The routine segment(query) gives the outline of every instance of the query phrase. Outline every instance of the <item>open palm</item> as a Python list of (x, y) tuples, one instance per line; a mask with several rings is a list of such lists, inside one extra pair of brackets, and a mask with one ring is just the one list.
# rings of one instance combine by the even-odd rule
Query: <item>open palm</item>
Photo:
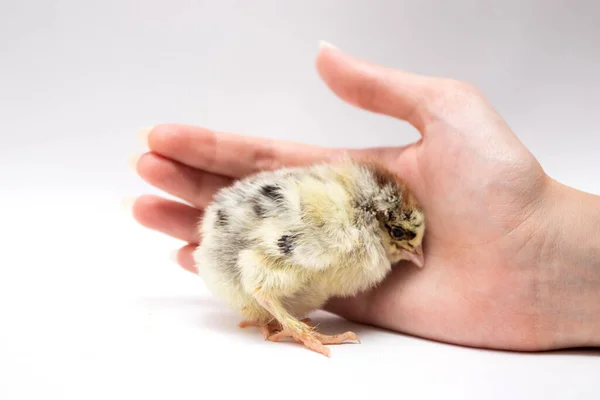
[(333, 160), (342, 155), (375, 158), (407, 179), (426, 212), (428, 229), (425, 241), (425, 268), (420, 270), (409, 264), (398, 265), (379, 288), (351, 299), (332, 299), (326, 309), (350, 319), (436, 340), (481, 347), (527, 350), (543, 349), (552, 346), (539, 337), (540, 317), (537, 313), (539, 297), (536, 283), (540, 243), (531, 233), (540, 228), (534, 217), (539, 212), (549, 180), (537, 162), (478, 91), (469, 85), (451, 80), (419, 76), (374, 65), (351, 57), (328, 46), (319, 53), (317, 67), (326, 84), (342, 99), (361, 108), (407, 121), (417, 128), (423, 137), (418, 142), (405, 147), (356, 150), (323, 148), (210, 131), (202, 128), (174, 125), (161, 125), (153, 128), (147, 137), (149, 152), (136, 161), (136, 169), (144, 180), (188, 202), (191, 206), (151, 196), (138, 197), (133, 209), (136, 219), (143, 225), (189, 242), (178, 252), (178, 261), (186, 269), (194, 271), (191, 253), (199, 240), (195, 227), (203, 209), (217, 190), (233, 180), (261, 170)]

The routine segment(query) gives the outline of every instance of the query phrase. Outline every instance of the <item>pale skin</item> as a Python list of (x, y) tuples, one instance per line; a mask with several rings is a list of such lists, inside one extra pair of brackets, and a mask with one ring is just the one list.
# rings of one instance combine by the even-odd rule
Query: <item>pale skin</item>
[(181, 199), (181, 203), (152, 196), (141, 196), (133, 203), (132, 213), (141, 225), (187, 242), (177, 253), (177, 262), (185, 269), (196, 272), (191, 253), (200, 240), (196, 232), (197, 221), (216, 190), (234, 180), (263, 169), (333, 160), (347, 153), (355, 157), (373, 157), (402, 176), (413, 190), (427, 217), (427, 232), (424, 247), (425, 266), (421, 270), (408, 264), (400, 264), (379, 288), (350, 299), (332, 299), (325, 309), (351, 320), (433, 340), (474, 347), (523, 351), (600, 346), (600, 197), (565, 186), (550, 178), (484, 96), (474, 86), (454, 80), (417, 75), (376, 65), (353, 57), (335, 48), (324, 46), (317, 56), (316, 65), (323, 82), (342, 100), (359, 108), (407, 122), (420, 132), (421, 140), (408, 146), (357, 150), (325, 148), (213, 131), (205, 128), (169, 124), (157, 125), (143, 136), (150, 151), (134, 159), (136, 172), (147, 182)]

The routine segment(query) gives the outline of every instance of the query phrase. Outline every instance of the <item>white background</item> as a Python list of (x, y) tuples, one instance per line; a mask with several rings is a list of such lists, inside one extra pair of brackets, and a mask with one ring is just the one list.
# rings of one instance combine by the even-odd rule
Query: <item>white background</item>
[(515, 354), (453, 347), (325, 318), (323, 330), (354, 329), (364, 343), (333, 347), (330, 360), (292, 344), (265, 343), (256, 329), (238, 330), (238, 317), (213, 300), (196, 277), (179, 269), (168, 258), (179, 242), (141, 228), (119, 209), (121, 197), (156, 192), (127, 169), (127, 155), (139, 150), (134, 134), (138, 128), (161, 122), (188, 123), (221, 130), (335, 146), (372, 146), (405, 144), (418, 136), (405, 124), (354, 109), (333, 96), (318, 78), (313, 62), (321, 38), (352, 54), (378, 63), (415, 72), (467, 80), (480, 86), (552, 177), (580, 189), (600, 194), (600, 138), (597, 120), (600, 107), (600, 3), (594, 0), (414, 1), (149, 1), (1, 0), (0, 5), (0, 351), (0, 399), (143, 399), (222, 398), (212, 390), (253, 398), (348, 397), (502, 399), (600, 398), (600, 351), (573, 351), (542, 354)]

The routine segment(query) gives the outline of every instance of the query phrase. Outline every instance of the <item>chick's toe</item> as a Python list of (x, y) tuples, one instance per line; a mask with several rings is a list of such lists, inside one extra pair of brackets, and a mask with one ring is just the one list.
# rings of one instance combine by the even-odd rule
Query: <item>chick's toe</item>
[(285, 338), (291, 338), (298, 342), (303, 344), (307, 348), (311, 350), (324, 355), (328, 357), (330, 356), (330, 352), (316, 336), (314, 332), (309, 332), (302, 330), (298, 330), (291, 328), (285, 328), (285, 326), (282, 330), (268, 337), (269, 341), (277, 342)]
[(278, 332), (282, 329), (280, 324), (276, 321), (265, 322), (253, 321), (244, 320), (240, 322), (238, 326), (241, 328), (252, 327), (258, 327), (260, 328), (265, 340), (268, 340), (269, 337)]
[(354, 341), (360, 343), (360, 340), (356, 334), (350, 331), (344, 333), (332, 335), (327, 335), (321, 334), (317, 332), (315, 334), (316, 338), (323, 344), (342, 344), (348, 341)]
[[(330, 351), (324, 345), (342, 344), (348, 341), (355, 341), (360, 343), (358, 336), (354, 333), (349, 331), (341, 334), (329, 335), (322, 334), (312, 329), (308, 330), (302, 329), (298, 330), (291, 328), (284, 328), (278, 332), (269, 336), (268, 340), (276, 342), (286, 338), (291, 338), (302, 344), (309, 349), (329, 357)], [(310, 323), (310, 320), (306, 319), (301, 322)]]

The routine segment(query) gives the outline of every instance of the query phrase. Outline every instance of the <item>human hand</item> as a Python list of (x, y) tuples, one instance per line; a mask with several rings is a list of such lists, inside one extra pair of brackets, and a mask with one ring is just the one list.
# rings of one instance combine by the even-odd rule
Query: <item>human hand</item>
[(134, 216), (141, 224), (190, 243), (177, 252), (179, 265), (194, 272), (192, 251), (201, 238), (197, 237), (196, 226), (202, 210), (218, 189), (234, 180), (260, 170), (332, 160), (344, 155), (374, 158), (404, 177), (426, 212), (428, 229), (424, 245), (425, 267), (421, 270), (408, 265), (399, 265), (380, 287), (351, 299), (333, 299), (326, 309), (353, 320), (436, 340), (471, 346), (518, 350), (536, 350), (591, 344), (564, 333), (566, 328), (556, 330), (557, 319), (553, 305), (558, 295), (547, 288), (558, 287), (544, 269), (553, 222), (549, 217), (558, 196), (566, 190), (548, 177), (534, 157), (522, 144), (481, 93), (471, 85), (447, 79), (420, 76), (374, 65), (352, 57), (327, 46), (319, 54), (316, 67), (328, 87), (343, 100), (360, 108), (409, 122), (421, 133), (421, 140), (408, 146), (357, 150), (325, 148), (210, 131), (206, 129), (176, 125), (158, 125), (146, 134), (150, 152), (136, 160), (136, 171), (149, 183), (188, 202), (191, 206), (151, 196), (139, 197), (133, 207)]

